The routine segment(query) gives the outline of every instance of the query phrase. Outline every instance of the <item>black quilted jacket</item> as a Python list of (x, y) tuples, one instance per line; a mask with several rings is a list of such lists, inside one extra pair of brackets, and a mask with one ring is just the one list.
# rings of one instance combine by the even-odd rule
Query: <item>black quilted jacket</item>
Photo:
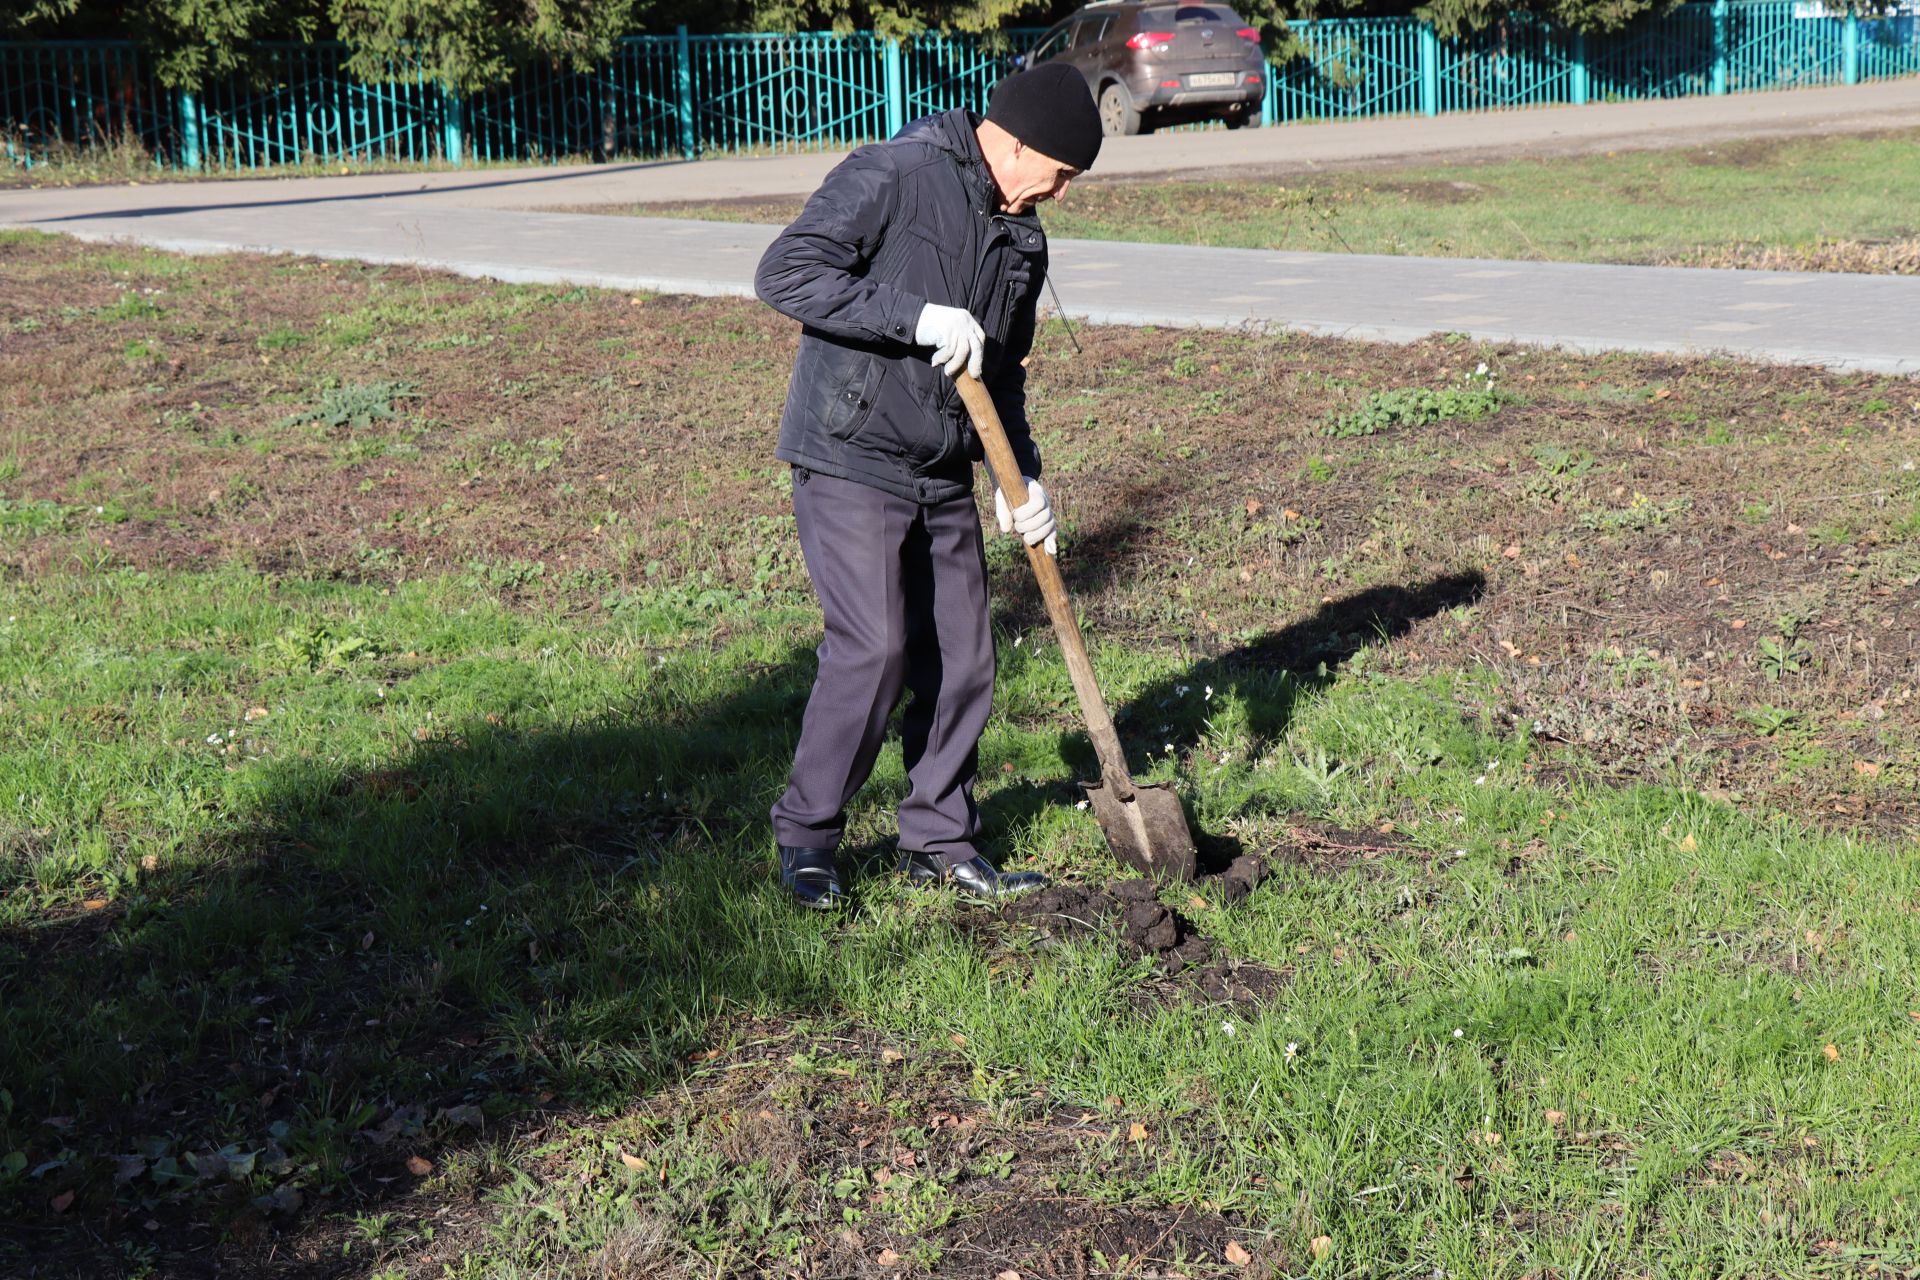
[(916, 121), (889, 141), (860, 148), (837, 166), (760, 261), (755, 281), (757, 296), (804, 327), (781, 426), (777, 456), (787, 462), (923, 503), (944, 502), (972, 490), (972, 465), (982, 454), (954, 385), (912, 341), (922, 306), (928, 302), (969, 308), (988, 335), (983, 375), (1026, 475), (1037, 476), (1041, 467), (1025, 414), (1025, 359), (1033, 341), (1037, 295), (1047, 268), (1046, 238), (1034, 214), (1003, 214), (968, 111), (954, 111)]

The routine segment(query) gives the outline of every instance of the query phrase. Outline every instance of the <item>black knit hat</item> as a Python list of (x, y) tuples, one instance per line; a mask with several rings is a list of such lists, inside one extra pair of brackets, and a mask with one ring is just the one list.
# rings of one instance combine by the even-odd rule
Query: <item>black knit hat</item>
[(986, 117), (1027, 146), (1050, 158), (1083, 171), (1092, 167), (1104, 137), (1099, 115), (1085, 78), (1070, 65), (1050, 63), (1014, 74), (1000, 82), (992, 92)]

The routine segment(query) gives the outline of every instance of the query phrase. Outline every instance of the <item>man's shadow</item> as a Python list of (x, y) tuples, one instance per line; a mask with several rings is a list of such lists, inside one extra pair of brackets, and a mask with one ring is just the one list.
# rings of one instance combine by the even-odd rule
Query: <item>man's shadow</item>
[[(694, 679), (638, 651), (631, 694), (586, 724), (515, 714), (509, 665), (479, 658), (421, 672), (417, 703), (399, 679), (372, 714), (419, 738), (390, 766), (344, 769), (322, 759), (249, 762), (234, 778), (235, 827), (130, 879), (101, 903), (47, 918), (8, 914), (0, 935), (0, 1078), (10, 1094), (0, 1117), (0, 1152), (20, 1150), (38, 1177), (0, 1192), (0, 1205), (22, 1194), (21, 1213), (0, 1213), (0, 1259), (60, 1260), (33, 1275), (113, 1275), (123, 1246), (158, 1250), (158, 1274), (199, 1277), (262, 1259), (249, 1248), (334, 1213), (398, 1202), (423, 1179), (413, 1159), (443, 1170), (554, 1112), (572, 1116), (633, 1106), (683, 1076), (721, 1018), (749, 1012), (785, 1019), (830, 1010), (837, 921), (793, 910), (771, 879), (765, 808), (784, 780), (814, 664), (810, 650), (795, 647), (768, 661)], [(198, 1176), (220, 1151), (246, 1153), (248, 1177)], [(456, 720), (426, 720), (452, 705), (471, 708)]]
[[(1478, 570), (1463, 570), (1415, 584), (1373, 587), (1323, 603), (1313, 614), (1189, 664), (1183, 671), (1150, 681), (1121, 703), (1108, 702), (1131, 770), (1143, 770), (1151, 756), (1164, 753), (1185, 757), (1207, 735), (1209, 718), (1230, 704), (1245, 711), (1248, 733), (1257, 741), (1271, 741), (1285, 735), (1299, 700), (1331, 684), (1340, 668), (1366, 647), (1404, 636), (1421, 620), (1478, 602), (1487, 580)], [(1079, 799), (1076, 785), (1049, 787), (1035, 784), (996, 794), (986, 806), (993, 829), (1008, 829), (1029, 822), (1050, 804)], [(1229, 835), (1210, 829), (1183, 794), (1203, 873), (1220, 870), (1243, 851)], [(1101, 766), (1084, 731), (1077, 728), (1060, 736), (1060, 752), (1082, 780), (1098, 780)], [(1046, 624), (1029, 581), (1027, 593), (1012, 591), (1002, 608), (1001, 625), (1013, 631)], [(1115, 539), (1101, 539), (1104, 554), (1078, 570), (1083, 579), (1100, 582), (1140, 531), (1122, 528)]]

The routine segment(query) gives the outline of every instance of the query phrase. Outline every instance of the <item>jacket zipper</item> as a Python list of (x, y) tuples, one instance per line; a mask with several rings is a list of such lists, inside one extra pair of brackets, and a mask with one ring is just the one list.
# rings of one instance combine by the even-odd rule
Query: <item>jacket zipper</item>
[[(984, 270), (997, 237), (1003, 233), (1012, 238), (1000, 215), (995, 214), (988, 217), (989, 230), (984, 237), (969, 289), (967, 310), (977, 318), (981, 309), (978, 304)], [(941, 387), (942, 459), (953, 456), (959, 448), (960, 438), (957, 416), (951, 411), (958, 394), (949, 380)]]

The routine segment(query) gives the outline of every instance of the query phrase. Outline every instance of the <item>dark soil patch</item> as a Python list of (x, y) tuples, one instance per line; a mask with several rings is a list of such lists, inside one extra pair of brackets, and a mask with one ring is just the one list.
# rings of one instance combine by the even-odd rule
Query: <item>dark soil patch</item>
[[(1910, 823), (1920, 745), (1920, 650), (1905, 619), (1920, 602), (1920, 394), (1909, 381), (1663, 356), (1582, 356), (1434, 340), (1391, 348), (1322, 338), (1096, 330), (1046, 336), (1031, 362), (1029, 403), (1066, 522), (1068, 583), (1096, 634), (1110, 643), (1182, 644), (1203, 657), (1193, 676), (1226, 687), (1283, 669), (1310, 680), (1364, 651), (1395, 672), (1481, 668), (1497, 681), (1487, 710), (1619, 777), (1662, 776), (1679, 753), (1700, 760), (1707, 788), (1744, 802), (1780, 797), (1831, 822), (1895, 829)], [(412, 270), (282, 260), (141, 258), (50, 239), (4, 244), (0, 401), (19, 462), (0, 499), (54, 505), (0, 521), (0, 573), (19, 578), (77, 562), (108, 568), (240, 565), (376, 581), (443, 572), (470, 576), (476, 593), (607, 609), (668, 583), (688, 617), (719, 602), (811, 602), (773, 447), (795, 327), (751, 302), (499, 287)], [(1483, 362), (1514, 398), (1493, 417), (1349, 440), (1325, 437), (1324, 424), (1380, 389), (1454, 384)], [(411, 383), (390, 421), (288, 423), (323, 406), (328, 386)], [(1132, 747), (1191, 744), (1170, 687), (1115, 710)], [(994, 560), (999, 622), (1016, 631), (1045, 627), (1030, 574), (1011, 556)], [(1788, 616), (1807, 655), (1791, 672), (1766, 665), (1762, 648)], [(1755, 733), (1750, 713), (1769, 704), (1797, 714), (1795, 738)]]
[[(1288, 972), (1220, 955), (1191, 916), (1161, 901), (1153, 881), (1126, 878), (1101, 885), (1055, 884), (1039, 892), (1010, 901), (995, 917), (999, 924), (1026, 930), (1032, 943), (1043, 948), (1063, 941), (1112, 936), (1127, 957), (1152, 959), (1165, 982), (1154, 983), (1140, 994), (1143, 1008), (1176, 1000), (1195, 999), (1257, 1008), (1270, 1002), (1289, 980)], [(1202, 876), (1195, 889), (1215, 888), (1228, 904), (1244, 898), (1270, 874), (1260, 857), (1243, 854), (1217, 873)], [(1192, 905), (1196, 910), (1211, 905), (1196, 894)]]
[[(934, 1275), (964, 1277), (992, 1276), (1007, 1268), (1037, 1280), (1083, 1280), (1112, 1274), (1116, 1258), (1129, 1258), (1129, 1274), (1147, 1276), (1178, 1262), (1225, 1265), (1228, 1244), (1241, 1244), (1242, 1238), (1217, 1216), (1193, 1209), (1159, 1209), (1094, 1205), (1055, 1198), (1008, 1197), (966, 1221), (945, 1243), (950, 1265), (943, 1263)], [(1252, 1264), (1255, 1276), (1281, 1264), (1262, 1258)]]

